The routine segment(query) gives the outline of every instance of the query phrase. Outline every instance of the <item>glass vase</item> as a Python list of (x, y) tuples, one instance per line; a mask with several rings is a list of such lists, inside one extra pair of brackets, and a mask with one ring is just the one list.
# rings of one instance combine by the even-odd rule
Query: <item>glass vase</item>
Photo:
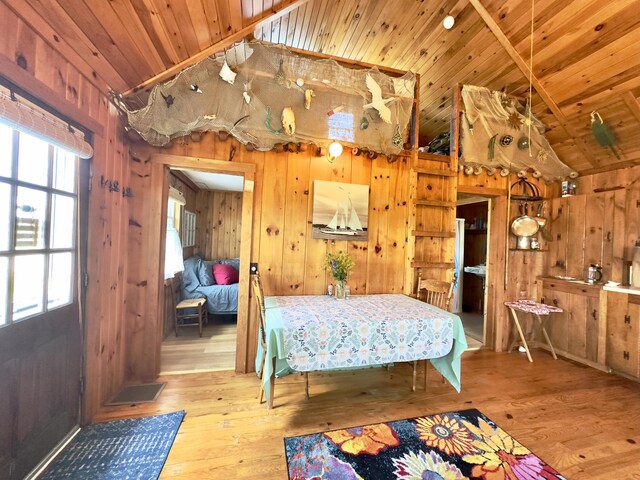
[(335, 291), (335, 298), (338, 299), (345, 299), (345, 294), (344, 281), (337, 281)]

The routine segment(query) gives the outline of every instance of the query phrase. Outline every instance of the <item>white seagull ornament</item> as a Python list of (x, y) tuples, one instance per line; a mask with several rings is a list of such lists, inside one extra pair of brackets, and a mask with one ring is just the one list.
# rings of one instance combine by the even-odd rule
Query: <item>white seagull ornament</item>
[(373, 108), (377, 110), (380, 117), (384, 122), (391, 124), (391, 112), (386, 104), (394, 100), (391, 98), (383, 99), (381, 89), (375, 80), (367, 73), (366, 80), (366, 84), (372, 96), (371, 102), (363, 106), (364, 109)]

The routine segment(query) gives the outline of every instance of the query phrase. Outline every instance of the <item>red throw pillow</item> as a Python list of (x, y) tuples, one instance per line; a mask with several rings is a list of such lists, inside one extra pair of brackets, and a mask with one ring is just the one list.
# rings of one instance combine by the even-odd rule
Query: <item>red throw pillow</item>
[(235, 284), (239, 282), (239, 274), (232, 265), (220, 264), (213, 264), (213, 275), (217, 284), (222, 285), (226, 285)]

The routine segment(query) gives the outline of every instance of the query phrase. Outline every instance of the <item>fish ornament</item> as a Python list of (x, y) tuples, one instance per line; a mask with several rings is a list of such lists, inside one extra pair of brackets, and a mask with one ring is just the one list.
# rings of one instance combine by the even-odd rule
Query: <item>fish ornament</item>
[(380, 117), (384, 122), (391, 124), (391, 111), (386, 105), (394, 99), (392, 98), (383, 99), (381, 88), (371, 75), (367, 73), (366, 80), (366, 84), (372, 96), (371, 102), (363, 106), (364, 109), (373, 108), (377, 110)]
[(288, 135), (291, 136), (295, 135), (295, 131), (296, 127), (295, 122), (295, 116), (293, 111), (291, 107), (285, 107), (282, 112), (281, 117), (281, 121), (284, 132)]
[(234, 84), (237, 73), (232, 70), (231, 70), (225, 58), (224, 63), (219, 73), (220, 78), (228, 83), (232, 85)]
[(400, 148), (403, 144), (403, 140), (400, 132), (400, 128), (399, 124), (396, 124), (395, 132), (392, 138), (392, 144), (396, 147)]
[(592, 132), (598, 144), (604, 147), (608, 147), (618, 160), (621, 159), (620, 155), (615, 146), (616, 139), (614, 134), (607, 125), (606, 125), (597, 111), (594, 111), (590, 113), (591, 119), (591, 126)]
[(312, 97), (316, 96), (313, 90), (311, 89), (306, 89), (304, 94), (305, 96), (305, 109), (309, 110), (311, 105)]
[(274, 79), (278, 85), (283, 86), (285, 83), (286, 78), (285, 77), (283, 64), (283, 60), (281, 59), (279, 64), (279, 68), (274, 77)]

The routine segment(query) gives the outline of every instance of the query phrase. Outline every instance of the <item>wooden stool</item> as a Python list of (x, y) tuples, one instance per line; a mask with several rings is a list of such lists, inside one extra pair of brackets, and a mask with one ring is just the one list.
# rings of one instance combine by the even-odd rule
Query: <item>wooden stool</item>
[[(206, 298), (197, 298), (193, 299), (186, 299), (179, 302), (176, 306), (175, 335), (178, 336), (178, 327), (185, 326), (199, 326), (199, 334), (201, 338), (202, 336), (203, 321), (208, 324), (208, 313), (206, 307)], [(191, 309), (197, 309), (197, 313), (188, 313), (186, 312)], [(184, 320), (188, 320), (191, 319), (198, 320), (195, 322), (184, 323)]]

